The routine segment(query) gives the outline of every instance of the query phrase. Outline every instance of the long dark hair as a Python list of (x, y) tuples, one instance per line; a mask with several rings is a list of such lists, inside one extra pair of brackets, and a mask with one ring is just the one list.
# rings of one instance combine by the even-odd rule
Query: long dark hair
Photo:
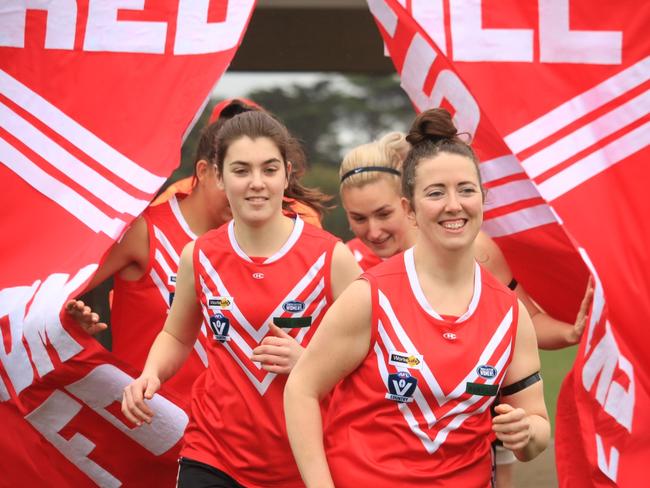
[[(261, 111), (248, 111), (236, 115), (223, 123), (215, 140), (215, 160), (219, 173), (223, 175), (223, 167), (225, 155), (230, 145), (238, 139), (245, 136), (254, 139), (264, 137), (272, 140), (278, 149), (283, 159), (285, 170), (287, 170), (287, 161), (291, 161), (291, 173), (287, 174), (288, 180), (288, 186), (284, 193), (285, 197), (297, 200), (311, 207), (318, 213), (319, 217), (328, 209), (327, 204), (332, 198), (316, 189), (305, 187), (299, 181), (306, 170), (306, 157), (301, 145), (289, 132), (285, 126), (271, 114)], [(283, 200), (283, 208), (289, 208), (289, 203)]]
[(414, 121), (406, 138), (412, 147), (409, 151), (403, 164), (402, 187), (402, 194), (413, 204), (415, 180), (415, 174), (417, 166), (422, 159), (433, 158), (438, 154), (444, 152), (463, 156), (471, 160), (475, 166), (481, 191), (485, 197), (485, 194), (478, 165), (478, 159), (470, 145), (459, 137), (459, 133), (452, 120), (451, 114), (447, 110), (440, 108), (435, 108), (420, 113)]

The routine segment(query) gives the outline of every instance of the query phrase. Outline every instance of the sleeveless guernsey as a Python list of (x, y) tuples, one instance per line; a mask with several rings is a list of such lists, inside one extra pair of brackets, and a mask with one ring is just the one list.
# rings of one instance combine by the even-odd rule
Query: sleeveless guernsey
[(358, 238), (354, 238), (346, 243), (346, 244), (352, 252), (357, 262), (364, 272), (382, 262), (384, 260), (378, 256)]
[(452, 321), (444, 319), (429, 305), (419, 284), (414, 265), (413, 249), (395, 256), (364, 274), (371, 286), (372, 308), (372, 333), (369, 353), (360, 366), (338, 385), (328, 411), (325, 439), (327, 457), (336, 486), (402, 486), (435, 487), (444, 486), (489, 487), (491, 480), (491, 406), (510, 362), (515, 339), (518, 306), (516, 296), (476, 263), (473, 297), (466, 313)]
[(208, 233), (196, 240), (194, 252), (195, 286), (201, 305), (204, 321), (209, 333), (208, 350), (210, 367), (200, 378), (193, 392), (191, 418), (186, 431), (182, 456), (211, 465), (248, 487), (298, 487), (303, 485), (288, 443), (283, 412), (283, 391), (287, 376), (269, 373), (249, 359), (253, 350), (268, 333), (268, 324), (272, 321), (281, 326), (303, 346), (307, 345), (332, 300), (330, 277), (332, 253), (337, 240), (334, 236), (303, 221), (297, 216), (292, 234), (280, 251), (268, 258), (249, 258), (235, 241), (233, 221)]

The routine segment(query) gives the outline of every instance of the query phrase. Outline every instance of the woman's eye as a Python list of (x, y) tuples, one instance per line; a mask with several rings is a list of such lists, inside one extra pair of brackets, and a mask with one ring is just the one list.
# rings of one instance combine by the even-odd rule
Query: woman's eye
[(352, 220), (357, 223), (361, 223), (366, 221), (366, 218), (364, 217), (352, 217)]
[(460, 188), (460, 193), (464, 194), (469, 195), (476, 193), (476, 191), (474, 188), (470, 187)]
[(433, 198), (440, 198), (443, 196), (443, 192), (439, 191), (432, 191), (427, 194), (428, 197)]
[(384, 219), (388, 219), (392, 214), (392, 212), (389, 212), (385, 213), (377, 214), (377, 218), (384, 220)]

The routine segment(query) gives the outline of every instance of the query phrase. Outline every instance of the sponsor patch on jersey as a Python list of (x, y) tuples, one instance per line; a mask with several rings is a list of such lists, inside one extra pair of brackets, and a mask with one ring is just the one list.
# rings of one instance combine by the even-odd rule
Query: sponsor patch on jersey
[(283, 303), (282, 307), (284, 311), (291, 313), (297, 313), (302, 312), (305, 308), (305, 303), (301, 301), (295, 300), (290, 300), (292, 301), (287, 301)]
[(232, 297), (222, 296), (216, 297), (208, 297), (208, 308), (216, 308), (222, 310), (231, 310), (234, 300)]
[(480, 377), (488, 379), (495, 378), (497, 375), (497, 369), (494, 367), (490, 365), (481, 365), (477, 367), (476, 372)]
[(214, 339), (222, 343), (230, 340), (229, 331), (230, 324), (229, 319), (222, 314), (218, 313), (209, 317), (209, 324), (214, 336)]
[(386, 393), (385, 398), (394, 401), (401, 403), (409, 403), (413, 401), (413, 395), (417, 386), (417, 378), (413, 377), (407, 372), (399, 372), (388, 375), (388, 393)]
[(396, 351), (390, 351), (389, 356), (389, 364), (400, 367), (406, 367), (412, 369), (421, 369), (423, 361), (423, 356), (419, 354), (410, 354), (402, 352)]
[(177, 276), (175, 275), (169, 275), (168, 278), (168, 285), (175, 285), (177, 280)]

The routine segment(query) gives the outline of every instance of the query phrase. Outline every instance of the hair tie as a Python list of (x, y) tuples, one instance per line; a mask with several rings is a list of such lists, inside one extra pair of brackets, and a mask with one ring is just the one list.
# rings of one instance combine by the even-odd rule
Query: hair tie
[(401, 172), (394, 168), (382, 166), (364, 166), (355, 168), (347, 172), (341, 177), (340, 182), (341, 183), (346, 179), (351, 176), (365, 172), (373, 171), (382, 172), (393, 174), (397, 176), (401, 176)]

